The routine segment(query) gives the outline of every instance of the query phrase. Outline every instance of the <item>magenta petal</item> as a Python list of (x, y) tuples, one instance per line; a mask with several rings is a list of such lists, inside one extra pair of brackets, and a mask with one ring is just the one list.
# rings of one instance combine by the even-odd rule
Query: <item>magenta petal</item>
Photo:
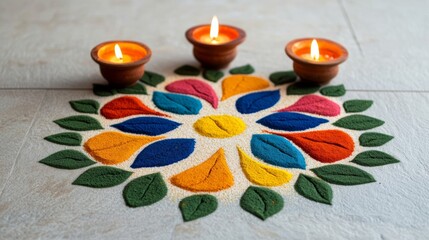
[(208, 84), (202, 81), (195, 79), (185, 79), (177, 81), (176, 81), (166, 86), (166, 90), (171, 92), (178, 93), (187, 94), (195, 96), (205, 100), (211, 104), (215, 110), (218, 106), (218, 98), (215, 92), (212, 87)]
[(301, 98), (294, 104), (286, 108), (278, 110), (278, 112), (303, 112), (315, 114), (325, 116), (336, 116), (340, 114), (340, 106), (336, 103), (324, 97), (316, 95), (308, 95)]

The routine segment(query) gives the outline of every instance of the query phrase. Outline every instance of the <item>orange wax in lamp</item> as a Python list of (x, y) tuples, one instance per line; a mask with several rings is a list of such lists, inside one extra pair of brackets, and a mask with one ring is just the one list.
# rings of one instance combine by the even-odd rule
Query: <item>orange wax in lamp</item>
[(214, 16), (210, 25), (201, 25), (193, 27), (187, 30), (186, 37), (194, 46), (193, 52), (195, 57), (202, 65), (204, 67), (212, 69), (218, 69), (226, 67), (235, 57), (237, 53), (236, 47), (244, 41), (246, 36), (245, 32), (241, 29), (236, 27), (225, 25), (219, 25), (218, 18)]
[(297, 39), (292, 41), (287, 44), (285, 50), (287, 55), (294, 61), (293, 66), (295, 73), (300, 77), (302, 81), (313, 82), (321, 84), (326, 84), (337, 75), (339, 70), (338, 65), (345, 61), (348, 57), (348, 51), (341, 45), (335, 42), (325, 39), (303, 38), (305, 39)]
[(151, 49), (142, 43), (131, 41), (108, 41), (110, 42), (105, 42), (98, 45), (92, 49), (91, 54), (92, 59), (100, 65), (100, 70), (103, 77), (112, 85), (116, 87), (126, 87), (134, 84), (144, 75), (144, 64), (148, 62), (151, 56)]

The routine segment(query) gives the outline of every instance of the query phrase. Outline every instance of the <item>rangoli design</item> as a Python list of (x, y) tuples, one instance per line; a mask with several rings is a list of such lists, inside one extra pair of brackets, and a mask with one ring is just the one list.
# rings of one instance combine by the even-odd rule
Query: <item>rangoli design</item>
[[(285, 193), (281, 190), (293, 188), (298, 194), (310, 200), (325, 204), (332, 204), (333, 194), (330, 184), (353, 185), (375, 182), (374, 177), (359, 166), (373, 167), (400, 162), (388, 153), (366, 148), (382, 146), (394, 137), (376, 132), (359, 132), (381, 126), (384, 121), (362, 114), (374, 103), (369, 100), (347, 100), (341, 105), (338, 98), (347, 94), (343, 85), (322, 87), (296, 81), (296, 75), (291, 71), (277, 72), (270, 75), (269, 80), (252, 74), (254, 70), (250, 65), (231, 69), (226, 77), (222, 71), (205, 70), (201, 74), (200, 69), (187, 65), (174, 70), (176, 75), (166, 81), (163, 75), (147, 71), (138, 85), (121, 89), (115, 89), (108, 86), (95, 84), (92, 92), (99, 97), (99, 101), (92, 99), (75, 100), (70, 102), (71, 107), (80, 114), (53, 121), (59, 126), (70, 131), (52, 135), (44, 138), (51, 142), (76, 148), (59, 151), (43, 159), (41, 163), (60, 169), (74, 169), (87, 168), (72, 184), (95, 188), (112, 187), (126, 182), (123, 192), (124, 203), (130, 207), (139, 207), (153, 204), (161, 200), (173, 190), (182, 194), (179, 206), (184, 221), (191, 221), (215, 212), (220, 191), (229, 191), (228, 196), (239, 197), (241, 208), (263, 220), (279, 212), (283, 207)], [(215, 151), (207, 152), (211, 142), (222, 145)]]

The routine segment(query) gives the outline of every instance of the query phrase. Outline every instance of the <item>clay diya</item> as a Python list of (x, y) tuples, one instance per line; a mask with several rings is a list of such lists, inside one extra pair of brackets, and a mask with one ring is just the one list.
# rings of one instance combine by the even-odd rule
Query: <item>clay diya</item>
[(210, 25), (201, 25), (193, 27), (187, 30), (185, 35), (188, 41), (194, 46), (193, 53), (196, 59), (200, 62), (203, 67), (210, 69), (219, 69), (227, 67), (232, 60), (237, 56), (237, 49), (236, 47), (244, 41), (246, 36), (245, 32), (241, 29), (233, 26), (223, 25), (219, 25), (216, 15), (214, 16)]
[(348, 57), (348, 51), (341, 45), (330, 40), (324, 39), (303, 38), (301, 39), (297, 39), (290, 42), (286, 45), (285, 50), (286, 54), (293, 60), (293, 67), (296, 74), (300, 77), (302, 81), (318, 83), (319, 84), (326, 84), (338, 74), (339, 69), (338, 65), (345, 61)]
[(149, 47), (142, 43), (133, 41), (107, 41), (109, 42), (104, 42), (98, 45), (91, 50), (91, 56), (94, 61), (99, 64), (101, 74), (109, 83), (111, 85), (115, 87), (126, 87), (134, 84), (144, 75), (144, 66), (150, 59), (151, 55), (151, 51)]

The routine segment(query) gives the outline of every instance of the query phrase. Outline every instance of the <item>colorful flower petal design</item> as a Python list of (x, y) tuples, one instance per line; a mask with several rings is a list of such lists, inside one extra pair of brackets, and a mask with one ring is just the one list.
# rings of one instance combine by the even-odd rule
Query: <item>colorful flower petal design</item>
[(175, 129), (182, 124), (166, 119), (158, 117), (138, 117), (136, 118), (130, 119), (120, 123), (111, 126), (115, 128), (124, 132), (130, 133), (141, 134), (152, 136), (160, 135), (171, 131)]
[(260, 77), (253, 76), (247, 75), (234, 75), (228, 77), (223, 80), (222, 85), (223, 95), (221, 101), (225, 100), (235, 95), (236, 95), (262, 89), (269, 87), (269, 82), (266, 80)]
[(195, 192), (214, 192), (226, 189), (231, 187), (234, 183), (234, 179), (232, 174), (227, 164), (224, 151), (221, 147), (219, 150), (204, 162), (172, 177), (170, 180), (172, 184), (183, 189)]
[(258, 112), (262, 110), (264, 110), (273, 106), (280, 100), (280, 92), (279, 90), (275, 90), (273, 91), (267, 91), (252, 93), (244, 96), (240, 98), (236, 101), (236, 107), (237, 111), (243, 114), (249, 114)]
[(309, 129), (314, 128), (324, 123), (328, 123), (328, 120), (321, 118), (313, 117), (298, 113), (288, 112), (281, 112), (279, 113), (275, 113), (267, 116), (257, 121), (257, 123), (272, 129), (288, 131), (300, 131)]
[(127, 160), (139, 149), (144, 145), (157, 140), (164, 138), (165, 137), (158, 137), (138, 136), (125, 134), (117, 132), (113, 132), (104, 132), (93, 137), (86, 141), (84, 145), (84, 150), (88, 153), (98, 161), (104, 164), (109, 165), (118, 164)]
[(174, 113), (184, 115), (194, 115), (198, 114), (202, 107), (202, 105), (200, 101), (194, 98), (184, 95), (158, 92), (154, 92), (152, 100), (157, 107), (163, 110)]
[(259, 162), (248, 155), (244, 152), (241, 148), (237, 147), (239, 153), (241, 166), (245, 175), (249, 181), (255, 184), (263, 186), (279, 186), (284, 184), (288, 182), (292, 179), (292, 174), (287, 171), (283, 169), (278, 168)]
[(267, 134), (256, 134), (252, 136), (251, 143), (251, 149), (253, 154), (265, 162), (277, 166), (287, 168), (296, 168), (305, 169), (306, 167), (305, 159), (298, 149), (294, 146), (287, 140), (279, 136)]
[(140, 152), (131, 166), (131, 168), (153, 167), (157, 167), (166, 166), (180, 161), (187, 158), (193, 153), (195, 145), (195, 139), (175, 138), (177, 139), (169, 139), (158, 141), (149, 145)]
[(208, 84), (207, 83), (200, 80), (194, 79), (181, 79), (183, 80), (176, 81), (170, 84), (169, 84), (165, 87), (167, 91), (178, 93), (187, 94), (195, 96), (205, 100), (211, 104), (215, 110), (218, 106), (218, 98), (213, 88)]
[(308, 95), (301, 98), (295, 103), (288, 107), (278, 110), (278, 112), (304, 112), (314, 114), (331, 117), (336, 116), (340, 114), (341, 110), (340, 106), (336, 103), (332, 101), (327, 98), (316, 95)]
[(270, 133), (285, 137), (290, 140), (297, 145), (308, 154), (313, 158), (318, 161), (325, 163), (331, 163), (350, 157), (354, 150), (354, 143), (352, 138), (346, 133), (342, 131), (338, 130), (322, 130), (320, 131), (314, 131), (299, 133), (277, 133), (272, 132)]
[(169, 116), (151, 109), (140, 101), (137, 97), (125, 96), (123, 97), (117, 98), (111, 101), (104, 105), (100, 111), (102, 115), (108, 119), (117, 119), (126, 117), (134, 115), (148, 115)]

